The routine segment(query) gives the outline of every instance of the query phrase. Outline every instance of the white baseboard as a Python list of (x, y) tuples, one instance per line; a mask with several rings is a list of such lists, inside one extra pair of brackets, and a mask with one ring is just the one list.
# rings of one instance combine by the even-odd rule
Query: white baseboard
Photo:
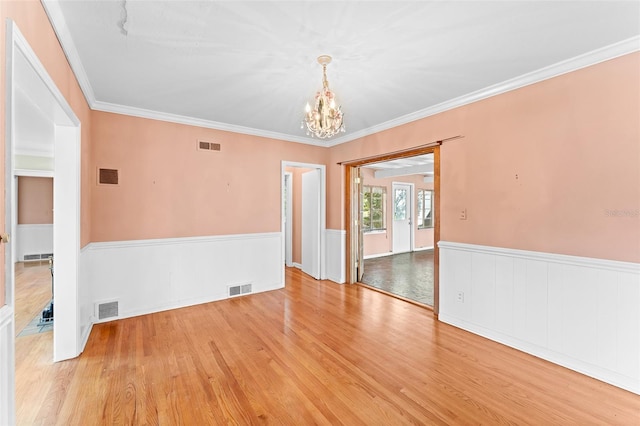
[(441, 321), (521, 351), (564, 367), (613, 385), (640, 395), (640, 383), (627, 376), (615, 372), (571, 357), (515, 338), (477, 325), (463, 320), (440, 313), (438, 319)]
[(380, 253), (367, 255), (363, 256), (364, 260), (379, 258), (386, 257), (394, 255), (394, 253), (392, 252), (383, 252), (385, 253)]
[(458, 243), (440, 242), (440, 320), (638, 394), (640, 394), (640, 264)]

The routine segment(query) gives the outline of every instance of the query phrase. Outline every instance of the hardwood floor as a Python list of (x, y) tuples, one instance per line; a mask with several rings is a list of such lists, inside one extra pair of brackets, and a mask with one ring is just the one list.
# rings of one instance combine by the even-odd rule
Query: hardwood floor
[(51, 275), (48, 261), (40, 261), (42, 262), (16, 263), (15, 268), (15, 327), (16, 335), (36, 316), (40, 314), (52, 297)]
[(30, 351), (22, 353), (21, 342), (17, 342), (18, 423), (73, 425), (114, 424), (214, 425), (221, 424), (335, 425), (468, 424), (638, 424), (640, 417), (640, 396), (622, 390), (436, 321), (431, 311), (358, 285), (342, 285), (310, 279), (298, 270), (286, 270), (286, 289), (95, 325), (84, 353), (79, 358), (51, 365), (51, 342), (35, 334), (37, 341)]
[(368, 259), (364, 260), (364, 274), (361, 281), (364, 284), (406, 299), (425, 305), (433, 307), (434, 303), (434, 250), (423, 250)]

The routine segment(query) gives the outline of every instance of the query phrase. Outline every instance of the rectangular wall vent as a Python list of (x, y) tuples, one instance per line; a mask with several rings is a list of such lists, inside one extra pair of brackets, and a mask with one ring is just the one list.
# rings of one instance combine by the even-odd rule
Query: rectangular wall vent
[(200, 150), (219, 151), (221, 150), (221, 145), (218, 143), (209, 142), (203, 141), (198, 141), (198, 147)]
[(101, 320), (118, 316), (118, 309), (119, 301), (113, 301), (109, 302), (100, 303), (96, 304), (96, 317)]
[(42, 254), (25, 254), (23, 260), (25, 261), (42, 260), (46, 260), (53, 256), (53, 253), (46, 253)]
[(252, 284), (248, 283), (250, 284), (246, 284), (231, 286), (228, 287), (229, 291), (229, 297), (239, 296), (245, 294), (252, 293)]
[(112, 169), (98, 168), (98, 183), (108, 185), (118, 185), (118, 169)]

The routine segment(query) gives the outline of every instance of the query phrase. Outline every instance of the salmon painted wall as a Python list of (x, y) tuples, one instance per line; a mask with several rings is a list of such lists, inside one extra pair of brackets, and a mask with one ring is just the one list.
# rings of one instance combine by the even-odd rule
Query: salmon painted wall
[[(5, 98), (6, 91), (4, 73), (6, 61), (6, 18), (14, 21), (77, 116), (82, 123), (81, 136), (81, 157), (82, 161), (81, 194), (81, 246), (89, 244), (91, 227), (90, 220), (90, 187), (88, 183), (91, 175), (89, 167), (91, 154), (89, 136), (90, 131), (89, 108), (46, 15), (40, 1), (0, 1), (0, 22), (2, 26), (0, 33), (0, 68), (3, 72), (0, 84), (0, 128), (5, 129), (5, 115), (6, 111)], [(0, 135), (2, 146), (0, 150), (0, 162), (3, 171), (0, 175), (0, 188), (4, 194), (5, 134), (3, 130)], [(4, 304), (4, 263), (0, 272), (0, 306)], [(0, 214), (0, 229), (6, 230), (5, 213), (3, 208)], [(0, 258), (4, 258), (5, 245), (0, 245)]]
[(53, 224), (53, 178), (19, 176), (18, 179), (18, 213), (17, 224)]
[[(119, 185), (97, 185), (94, 177), (92, 197), (92, 242), (163, 238), (281, 232), (281, 161), (323, 163), (327, 153), (325, 148), (116, 114), (92, 111), (93, 168), (111, 168), (119, 170)], [(201, 151), (197, 149), (197, 140), (221, 143), (221, 151)]]
[[(461, 134), (464, 138), (444, 143), (441, 148), (441, 240), (640, 263), (640, 53), (633, 53), (369, 136), (331, 149), (328, 171), (329, 176), (328, 227), (344, 228), (342, 201), (343, 171), (336, 163), (420, 145)], [(467, 208), (467, 220), (459, 220), (459, 211)]]
[[(417, 218), (417, 189), (433, 189), (433, 183), (425, 183), (423, 177), (419, 175), (404, 176), (385, 178), (375, 178), (373, 169), (365, 168), (361, 168), (361, 174), (363, 185), (382, 186), (386, 188), (387, 197), (386, 206), (386, 232), (364, 233), (363, 240), (363, 244), (364, 255), (368, 256), (380, 254), (388, 254), (393, 252), (393, 203), (392, 182), (398, 182), (414, 184), (413, 218)], [(416, 220), (414, 220), (414, 245), (416, 249), (427, 247), (433, 247), (434, 228), (418, 229)]]

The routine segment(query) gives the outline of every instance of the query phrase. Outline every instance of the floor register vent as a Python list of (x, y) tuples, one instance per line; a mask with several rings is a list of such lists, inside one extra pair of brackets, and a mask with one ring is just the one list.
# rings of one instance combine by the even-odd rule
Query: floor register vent
[(113, 301), (109, 302), (100, 303), (96, 304), (96, 315), (99, 321), (101, 320), (114, 317), (118, 317), (118, 301)]
[(229, 297), (239, 296), (245, 294), (252, 293), (252, 284), (243, 284), (241, 285), (230, 286), (228, 287), (229, 291)]

